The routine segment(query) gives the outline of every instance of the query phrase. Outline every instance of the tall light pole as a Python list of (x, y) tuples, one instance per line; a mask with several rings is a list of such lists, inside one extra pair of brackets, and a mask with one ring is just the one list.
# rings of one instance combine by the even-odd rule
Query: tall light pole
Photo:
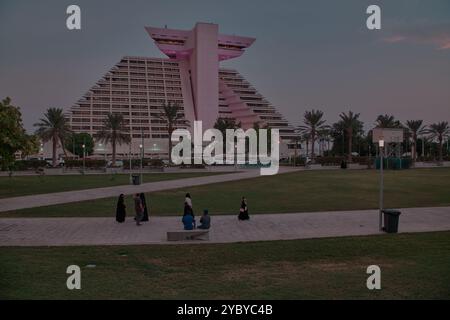
[(140, 149), (140, 181), (142, 184), (143, 175), (143, 171), (142, 173), (143, 167), (143, 144), (141, 144), (139, 145)]
[(85, 172), (85, 155), (86, 157), (85, 148), (86, 146), (84, 142), (82, 146), (83, 154), (83, 175)]
[(130, 140), (129, 149), (129, 180), (131, 185), (133, 183), (132, 178), (132, 173), (131, 156), (131, 150), (132, 152), (131, 146), (132, 142)]
[(381, 232), (382, 230), (382, 221), (383, 199), (384, 180), (383, 173), (383, 163), (384, 159), (383, 158), (384, 141), (382, 138), (380, 141), (379, 139), (380, 167), (380, 176), (379, 205), (379, 228)]
[(140, 182), (142, 185), (143, 181), (143, 167), (144, 149), (144, 138), (143, 129), (141, 126), (141, 155), (140, 172)]

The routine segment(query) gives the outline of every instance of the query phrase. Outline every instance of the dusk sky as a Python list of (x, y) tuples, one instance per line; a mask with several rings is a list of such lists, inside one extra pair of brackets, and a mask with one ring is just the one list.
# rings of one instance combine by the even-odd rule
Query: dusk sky
[[(163, 57), (146, 32), (144, 26), (190, 29), (198, 22), (218, 23), (221, 33), (255, 37), (256, 41), (242, 57), (221, 64), (236, 69), (294, 125), (299, 125), (305, 110), (313, 108), (323, 110), (328, 124), (336, 121), (340, 112), (349, 110), (360, 112), (367, 129), (372, 127), (377, 114), (391, 113), (400, 120), (423, 119), (426, 123), (450, 120), (450, 0), (392, 0), (388, 1), (364, 0), (329, 1), (216, 0), (106, 1), (63, 0), (47, 1), (0, 0), (0, 98), (10, 96), (14, 105), (20, 106), (26, 128), (30, 131), (48, 107), (61, 107), (67, 110), (98, 80), (125, 55)], [(373, 31), (366, 29), (366, 8), (371, 4), (378, 4), (382, 10), (382, 29)], [(70, 31), (66, 28), (66, 7), (74, 3), (81, 7), (82, 30)]]

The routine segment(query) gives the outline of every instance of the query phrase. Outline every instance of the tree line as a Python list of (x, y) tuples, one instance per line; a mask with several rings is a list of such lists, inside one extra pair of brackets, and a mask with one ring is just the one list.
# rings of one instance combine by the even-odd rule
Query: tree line
[[(9, 97), (2, 100), (0, 105), (0, 163), (2, 170), (8, 169), (15, 160), (15, 153), (20, 152), (23, 158), (30, 155), (38, 153), (41, 141), (45, 143), (52, 142), (52, 163), (55, 167), (57, 163), (57, 149), (58, 143), (62, 148), (63, 152), (67, 157), (67, 151), (79, 156), (84, 156), (92, 154), (94, 146), (93, 137), (86, 133), (76, 133), (71, 130), (69, 123), (62, 108), (48, 108), (39, 122), (33, 124), (36, 128), (35, 134), (28, 135), (23, 126), (20, 108), (12, 105)], [(337, 122), (330, 125), (326, 124), (323, 111), (313, 109), (304, 112), (302, 120), (303, 124), (297, 127), (295, 138), (290, 142), (294, 144), (295, 155), (299, 144), (304, 144), (306, 148), (306, 154), (314, 161), (316, 154), (316, 141), (319, 146), (319, 154), (346, 154), (350, 163), (352, 159), (352, 153), (355, 149), (355, 141), (359, 143), (363, 142), (370, 147), (371, 143), (371, 131), (365, 133), (364, 124), (360, 119), (360, 113), (355, 113), (351, 111), (341, 113)], [(405, 140), (411, 142), (411, 156), (414, 161), (417, 157), (417, 142), (419, 135), (431, 141), (437, 141), (439, 162), (443, 159), (443, 141), (450, 136), (450, 128), (447, 121), (424, 125), (423, 120), (408, 120), (403, 124), (392, 115), (379, 115), (375, 121), (375, 126), (381, 128), (402, 128), (405, 133)], [(119, 113), (109, 113), (103, 121), (101, 130), (93, 134), (96, 140), (106, 145), (111, 145), (112, 153), (112, 165), (115, 166), (117, 145), (128, 144), (132, 141), (123, 115)], [(181, 105), (173, 102), (168, 102), (163, 105), (158, 117), (166, 126), (168, 137), (168, 153), (170, 161), (172, 147), (171, 134), (179, 125), (187, 125), (188, 121), (184, 119)], [(231, 118), (218, 118), (214, 127), (224, 133), (229, 129), (237, 129), (241, 125)], [(254, 129), (260, 128), (260, 124), (255, 122)]]

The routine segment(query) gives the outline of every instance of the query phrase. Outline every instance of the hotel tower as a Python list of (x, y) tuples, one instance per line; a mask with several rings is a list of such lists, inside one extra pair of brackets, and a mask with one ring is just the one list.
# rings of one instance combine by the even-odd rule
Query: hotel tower
[[(176, 127), (191, 129), (189, 125), (198, 120), (203, 121), (203, 129), (212, 128), (218, 117), (235, 119), (245, 129), (253, 127), (254, 123), (259, 123), (260, 127), (266, 126), (279, 129), (281, 138), (280, 152), (286, 155), (290, 141), (295, 136), (294, 129), (258, 91), (236, 70), (220, 68), (220, 61), (239, 57), (256, 40), (252, 38), (219, 34), (218, 25), (209, 23), (197, 23), (191, 31), (162, 28), (145, 27), (146, 30), (157, 46), (168, 58), (156, 58), (125, 56), (113, 67), (72, 107), (67, 115), (70, 121), (70, 126), (74, 132), (84, 132), (94, 135), (102, 128), (102, 122), (109, 113), (122, 113), (126, 126), (132, 139), (131, 145), (122, 145), (117, 148), (118, 157), (127, 157), (129, 153), (139, 154), (142, 141), (146, 157), (167, 158), (168, 136), (165, 123), (158, 118), (162, 111), (162, 105), (168, 102), (180, 103), (182, 116), (189, 121), (187, 126), (180, 122)], [(111, 146), (105, 146), (96, 141), (94, 154), (102, 155), (111, 153)]]

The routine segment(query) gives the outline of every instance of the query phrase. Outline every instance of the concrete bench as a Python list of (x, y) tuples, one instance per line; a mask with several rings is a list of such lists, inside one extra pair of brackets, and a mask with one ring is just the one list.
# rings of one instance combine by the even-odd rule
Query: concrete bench
[(167, 240), (170, 241), (176, 241), (197, 240), (209, 240), (209, 230), (193, 229), (195, 230), (186, 230), (168, 231), (167, 234)]

